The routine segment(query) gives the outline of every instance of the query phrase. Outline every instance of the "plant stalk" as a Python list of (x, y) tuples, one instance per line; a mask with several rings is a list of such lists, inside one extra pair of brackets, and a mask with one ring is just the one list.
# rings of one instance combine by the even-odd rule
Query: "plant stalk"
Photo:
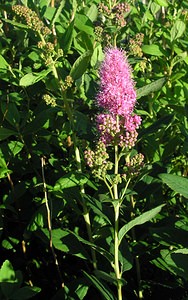
[[(119, 219), (120, 205), (118, 191), (118, 185), (117, 178), (115, 178), (115, 181), (113, 186), (114, 196), (114, 202), (115, 200), (114, 207), (115, 222), (114, 229), (114, 270), (116, 275), (117, 283), (117, 288), (118, 300), (122, 300), (122, 292), (121, 275), (119, 263), (119, 241), (118, 237), (119, 229)], [(116, 176), (118, 175), (119, 161), (118, 145), (116, 143), (115, 148), (115, 158), (114, 175)], [(119, 120), (118, 115), (116, 119), (117, 125), (118, 125)]]

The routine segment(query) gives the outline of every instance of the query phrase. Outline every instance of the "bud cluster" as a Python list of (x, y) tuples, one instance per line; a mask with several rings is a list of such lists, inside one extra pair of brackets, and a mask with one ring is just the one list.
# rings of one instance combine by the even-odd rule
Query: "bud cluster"
[(128, 131), (126, 131), (125, 134), (121, 134), (119, 137), (120, 141), (119, 142), (119, 146), (123, 148), (127, 148), (130, 149), (134, 147), (137, 140), (138, 134), (136, 130), (130, 132)]
[(110, 16), (111, 14), (111, 10), (107, 7), (109, 6), (107, 6), (101, 2), (101, 3), (98, 4), (98, 9), (100, 13), (105, 15)]
[(110, 3), (106, 5), (102, 2), (98, 4), (99, 17), (99, 21), (100, 23), (96, 26), (102, 28), (102, 30), (97, 28), (96, 31), (96, 40), (102, 41), (106, 46), (109, 46), (113, 44), (114, 35), (112, 34), (113, 30), (116, 36), (117, 32), (126, 25), (126, 18), (128, 14), (130, 11), (130, 5), (126, 2), (116, 4), (116, 1), (112, 1), (111, 5)]
[(67, 77), (66, 75), (64, 86), (63, 84), (63, 89), (64, 91), (71, 87), (72, 87), (73, 82), (73, 78), (69, 75)]
[(120, 132), (120, 128), (119, 125), (117, 125), (116, 119), (110, 114), (101, 114), (99, 115), (98, 115), (96, 120), (97, 124), (97, 128), (100, 134), (100, 139), (103, 143), (107, 145), (111, 143), (116, 135)]
[(144, 165), (143, 160), (144, 162), (144, 155), (142, 153), (138, 153), (132, 157), (127, 163), (126, 161), (126, 165), (125, 169), (127, 169), (129, 174), (132, 176), (138, 175), (143, 167)]
[(124, 27), (126, 25), (125, 14), (130, 12), (130, 5), (127, 3), (121, 3), (117, 4), (113, 9), (113, 13), (114, 11), (115, 15), (114, 19), (116, 24), (120, 27)]
[(45, 62), (45, 66), (46, 64), (47, 66), (51, 64), (60, 57), (64, 56), (63, 55), (63, 51), (62, 49), (58, 49), (58, 50), (56, 53), (55, 46), (52, 42), (39, 41), (37, 45), (39, 49), (41, 49), (42, 50), (41, 57)]
[(106, 145), (101, 141), (100, 140), (97, 144), (96, 149), (95, 151), (89, 150), (91, 149), (85, 150), (84, 155), (87, 165), (92, 168), (92, 172), (95, 176), (100, 177), (104, 177), (106, 174), (107, 170), (108, 170), (112, 169), (113, 165), (109, 160), (108, 162), (109, 156), (106, 149)]
[(96, 41), (100, 43), (102, 41), (103, 37), (103, 30), (102, 26), (95, 26), (95, 33)]
[(45, 94), (44, 96), (43, 94), (43, 99), (47, 105), (52, 105), (50, 106), (54, 107), (58, 104), (56, 104), (56, 100), (54, 98), (47, 94)]
[(37, 14), (33, 11), (27, 7), (20, 5), (13, 5), (12, 8), (16, 15), (25, 21), (28, 27), (34, 31), (39, 33), (40, 31), (45, 36), (50, 34), (51, 32), (51, 30), (46, 26), (44, 24), (39, 18)]
[(137, 33), (139, 34), (136, 34), (135, 39), (130, 39), (129, 44), (129, 45), (130, 50), (134, 56), (142, 57), (143, 55), (142, 49), (141, 47), (143, 42), (144, 36), (145, 35), (141, 33)]
[(118, 144), (120, 147), (125, 148), (125, 147), (129, 149), (135, 146), (138, 134), (136, 130), (139, 126), (141, 123), (141, 119), (140, 117), (136, 115), (124, 117), (119, 117), (118, 123), (114, 116), (110, 114), (101, 114), (99, 115), (98, 115), (96, 120), (97, 124), (97, 128), (100, 134), (100, 139), (104, 144), (108, 146), (109, 145)]

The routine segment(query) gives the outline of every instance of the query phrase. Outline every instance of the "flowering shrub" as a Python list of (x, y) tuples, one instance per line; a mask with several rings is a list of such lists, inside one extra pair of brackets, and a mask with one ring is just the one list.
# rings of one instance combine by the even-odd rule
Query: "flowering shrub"
[(50, 299), (85, 300), (101, 299), (112, 300), (157, 299), (163, 295), (166, 299), (187, 300), (187, 242), (186, 237), (188, 225), (187, 212), (187, 176), (188, 172), (187, 155), (187, 62), (187, 23), (188, 17), (186, 1), (151, 0), (105, 1), (92, 0), (18, 1), (2, 0), (0, 6), (0, 96), (0, 213), (0, 299)]

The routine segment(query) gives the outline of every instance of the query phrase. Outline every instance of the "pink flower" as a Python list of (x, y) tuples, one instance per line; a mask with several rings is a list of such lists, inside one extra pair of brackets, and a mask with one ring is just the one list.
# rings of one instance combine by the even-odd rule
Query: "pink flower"
[(134, 88), (134, 83), (131, 77), (131, 69), (129, 65), (125, 56), (124, 52), (116, 48), (111, 48), (106, 51), (104, 60), (101, 66), (100, 71), (100, 88), (98, 93), (97, 98), (98, 105), (107, 110), (111, 113), (116, 115), (123, 116), (131, 115), (133, 111), (136, 101), (136, 92)]
[(129, 115), (125, 117), (124, 126), (125, 129), (127, 129), (125, 130), (130, 132), (134, 131), (139, 128), (139, 126), (141, 123), (141, 117), (137, 115), (134, 115), (132, 116)]

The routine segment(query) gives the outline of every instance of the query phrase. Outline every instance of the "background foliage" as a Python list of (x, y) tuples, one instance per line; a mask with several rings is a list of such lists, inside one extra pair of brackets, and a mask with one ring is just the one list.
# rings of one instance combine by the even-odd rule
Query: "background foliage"
[[(188, 113), (187, 52), (188, 38), (186, 26), (188, 19), (188, 2), (171, 0), (127, 1), (125, 8), (113, 1), (81, 0), (60, 1), (36, 0), (11, 1), (5, 0), (0, 3), (1, 20), (0, 25), (0, 162), (1, 189), (0, 194), (0, 238), (1, 246), (0, 295), (1, 299), (93, 299), (115, 299), (114, 277), (110, 263), (113, 252), (111, 248), (113, 216), (104, 185), (93, 178), (84, 162), (84, 151), (88, 145), (92, 147), (97, 138), (94, 119), (98, 111), (95, 101), (98, 79), (98, 69), (104, 57), (104, 48), (115, 44), (126, 51), (132, 68), (137, 90), (137, 113), (143, 117), (136, 149), (145, 156), (145, 168), (133, 182), (121, 211), (121, 225), (125, 224), (131, 220), (132, 214), (136, 217), (160, 205), (165, 204), (162, 210), (151, 220), (127, 233), (121, 249), (121, 261), (124, 272), (124, 292), (127, 299), (139, 299), (138, 290), (143, 290), (144, 299), (158, 299), (162, 294), (167, 299), (187, 299), (188, 295), (187, 247), (188, 215), (187, 197), (188, 147)], [(93, 244), (88, 238), (86, 227), (86, 205), (90, 214)], [(97, 251), (98, 270), (93, 270), (91, 255), (91, 248)], [(84, 184), (86, 193), (83, 201), (80, 191)], [(134, 211), (133, 213), (129, 195), (134, 196)], [(76, 151), (79, 147), (80, 162)]]

